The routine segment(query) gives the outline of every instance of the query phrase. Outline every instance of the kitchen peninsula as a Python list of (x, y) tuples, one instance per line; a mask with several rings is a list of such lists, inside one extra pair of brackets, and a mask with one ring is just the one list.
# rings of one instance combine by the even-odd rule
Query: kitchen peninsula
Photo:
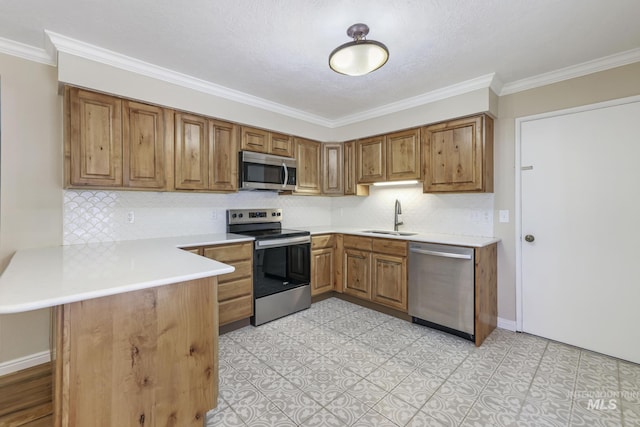
[[(121, 425), (158, 425), (203, 426), (206, 412), (217, 406), (218, 366), (217, 275), (233, 273), (234, 267), (181, 250), (181, 238), (166, 238), (29, 249), (17, 252), (0, 278), (0, 314), (16, 313), (54, 306), (55, 321), (53, 326), (55, 367), (54, 417), (56, 426)], [(222, 235), (190, 236), (189, 242), (210, 243), (249, 240), (240, 236)]]

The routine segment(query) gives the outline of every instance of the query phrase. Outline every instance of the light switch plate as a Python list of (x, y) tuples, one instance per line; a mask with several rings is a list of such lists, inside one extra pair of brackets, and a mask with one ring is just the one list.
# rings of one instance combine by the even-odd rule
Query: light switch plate
[(508, 223), (509, 221), (509, 210), (500, 210), (499, 213), (499, 222), (502, 223)]

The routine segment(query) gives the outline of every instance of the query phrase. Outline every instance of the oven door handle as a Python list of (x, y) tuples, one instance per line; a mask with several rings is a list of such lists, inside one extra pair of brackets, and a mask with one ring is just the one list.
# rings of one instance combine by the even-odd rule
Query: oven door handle
[(299, 237), (283, 238), (277, 239), (261, 240), (255, 241), (255, 249), (263, 249), (268, 248), (289, 246), (291, 245), (309, 243), (311, 242), (310, 236), (301, 236)]

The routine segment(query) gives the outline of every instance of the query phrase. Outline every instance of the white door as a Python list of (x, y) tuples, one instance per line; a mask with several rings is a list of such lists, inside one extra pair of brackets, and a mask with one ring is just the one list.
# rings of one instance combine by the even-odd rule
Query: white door
[[(600, 104), (588, 110), (560, 112), (553, 116), (534, 117), (520, 120), (521, 190), (521, 310), (519, 314), (523, 331), (635, 362), (640, 362), (640, 102), (637, 98), (620, 105)], [(526, 234), (535, 238), (532, 242), (525, 241)]]

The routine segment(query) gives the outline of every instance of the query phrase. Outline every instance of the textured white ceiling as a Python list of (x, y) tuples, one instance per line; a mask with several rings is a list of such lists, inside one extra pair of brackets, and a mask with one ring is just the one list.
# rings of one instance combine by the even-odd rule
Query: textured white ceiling
[[(20, 0), (0, 0), (0, 37), (41, 48), (45, 47), (45, 29), (62, 35), (296, 109), (329, 120), (336, 120), (492, 73), (505, 84), (640, 47), (640, 0), (308, 0)], [(345, 29), (355, 22), (365, 22), (370, 28), (369, 38), (385, 43), (391, 52), (389, 62), (379, 70), (364, 77), (349, 77), (334, 73), (328, 66), (328, 55), (336, 46), (349, 41)]]

